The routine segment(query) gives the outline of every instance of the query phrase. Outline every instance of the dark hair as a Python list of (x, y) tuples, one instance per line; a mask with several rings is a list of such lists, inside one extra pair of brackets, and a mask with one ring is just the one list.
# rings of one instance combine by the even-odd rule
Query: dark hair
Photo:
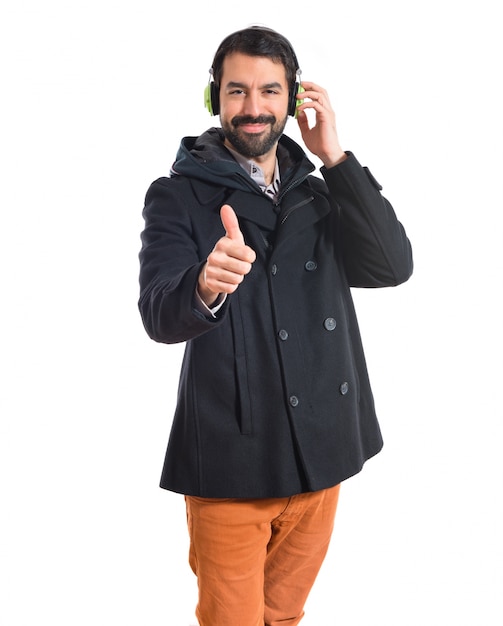
[(285, 67), (287, 82), (290, 88), (294, 86), (299, 68), (296, 56), (292, 46), (286, 38), (270, 28), (259, 26), (254, 26), (232, 33), (223, 40), (218, 48), (213, 61), (212, 68), (213, 77), (216, 85), (220, 86), (223, 70), (223, 63), (226, 56), (238, 52), (249, 56), (268, 57), (275, 62), (280, 62)]

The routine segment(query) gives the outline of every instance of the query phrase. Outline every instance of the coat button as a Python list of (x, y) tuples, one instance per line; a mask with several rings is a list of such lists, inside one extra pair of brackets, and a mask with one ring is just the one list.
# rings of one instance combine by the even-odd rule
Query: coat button
[(274, 277), (277, 274), (278, 268), (276, 264), (273, 264), (271, 267), (271, 273)]
[(297, 396), (293, 395), (289, 397), (289, 402), (292, 407), (294, 407), (298, 406), (299, 402), (299, 400)]
[(336, 321), (333, 317), (329, 317), (324, 320), (324, 326), (327, 331), (333, 331), (336, 327)]
[(288, 333), (285, 329), (281, 329), (278, 333), (279, 338), (283, 341), (286, 341), (288, 338)]
[(307, 271), (313, 271), (317, 269), (317, 264), (315, 261), (311, 260), (310, 260), (306, 262), (304, 266)]
[(349, 384), (348, 382), (344, 382), (340, 385), (339, 390), (341, 394), (341, 395), (345, 395), (348, 393), (349, 389)]

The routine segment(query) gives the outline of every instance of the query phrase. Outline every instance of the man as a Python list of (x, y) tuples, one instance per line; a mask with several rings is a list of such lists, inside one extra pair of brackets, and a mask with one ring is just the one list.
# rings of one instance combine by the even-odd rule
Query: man
[[(360, 471), (366, 460), (380, 451), (382, 443), (349, 287), (389, 287), (406, 281), (412, 273), (412, 254), (407, 236), (372, 174), (339, 145), (333, 109), (326, 91), (315, 83), (297, 80), (300, 73), (293, 48), (285, 38), (270, 29), (254, 27), (233, 33), (222, 42), (214, 59), (205, 101), (211, 113), (220, 115), (221, 128), (212, 128), (200, 136), (183, 139), (169, 178), (156, 180), (146, 194), (140, 263), (140, 312), (149, 337), (162, 343), (187, 342), (175, 413), (160, 486), (185, 495), (190, 539), (190, 562), (199, 582), (197, 614), (201, 626), (292, 626), (301, 621), (306, 600), (327, 551), (332, 531), (340, 483)], [(300, 147), (282, 133), (289, 115), (297, 118), (305, 147), (323, 161), (322, 178), (312, 175), (314, 168)], [(308, 122), (307, 109), (314, 111), (314, 123)]]

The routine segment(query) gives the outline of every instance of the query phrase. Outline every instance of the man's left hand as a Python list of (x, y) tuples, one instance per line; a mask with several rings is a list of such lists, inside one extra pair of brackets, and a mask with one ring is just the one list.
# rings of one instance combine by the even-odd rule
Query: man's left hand
[[(297, 119), (303, 140), (308, 150), (317, 156), (327, 168), (333, 167), (344, 160), (347, 156), (340, 146), (336, 126), (335, 114), (331, 106), (328, 94), (325, 89), (314, 83), (302, 81), (302, 86), (305, 91), (298, 95), (298, 99), (304, 99), (303, 103), (298, 106), (298, 115)], [(306, 112), (307, 108), (315, 111), (315, 123), (311, 128)]]

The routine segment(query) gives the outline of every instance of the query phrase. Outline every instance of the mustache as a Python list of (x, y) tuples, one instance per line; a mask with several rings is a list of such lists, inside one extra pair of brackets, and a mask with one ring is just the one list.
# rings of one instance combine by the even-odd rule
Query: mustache
[(257, 117), (249, 116), (236, 116), (230, 121), (235, 128), (241, 125), (246, 124), (269, 124), (273, 125), (277, 122), (275, 116), (261, 115)]

